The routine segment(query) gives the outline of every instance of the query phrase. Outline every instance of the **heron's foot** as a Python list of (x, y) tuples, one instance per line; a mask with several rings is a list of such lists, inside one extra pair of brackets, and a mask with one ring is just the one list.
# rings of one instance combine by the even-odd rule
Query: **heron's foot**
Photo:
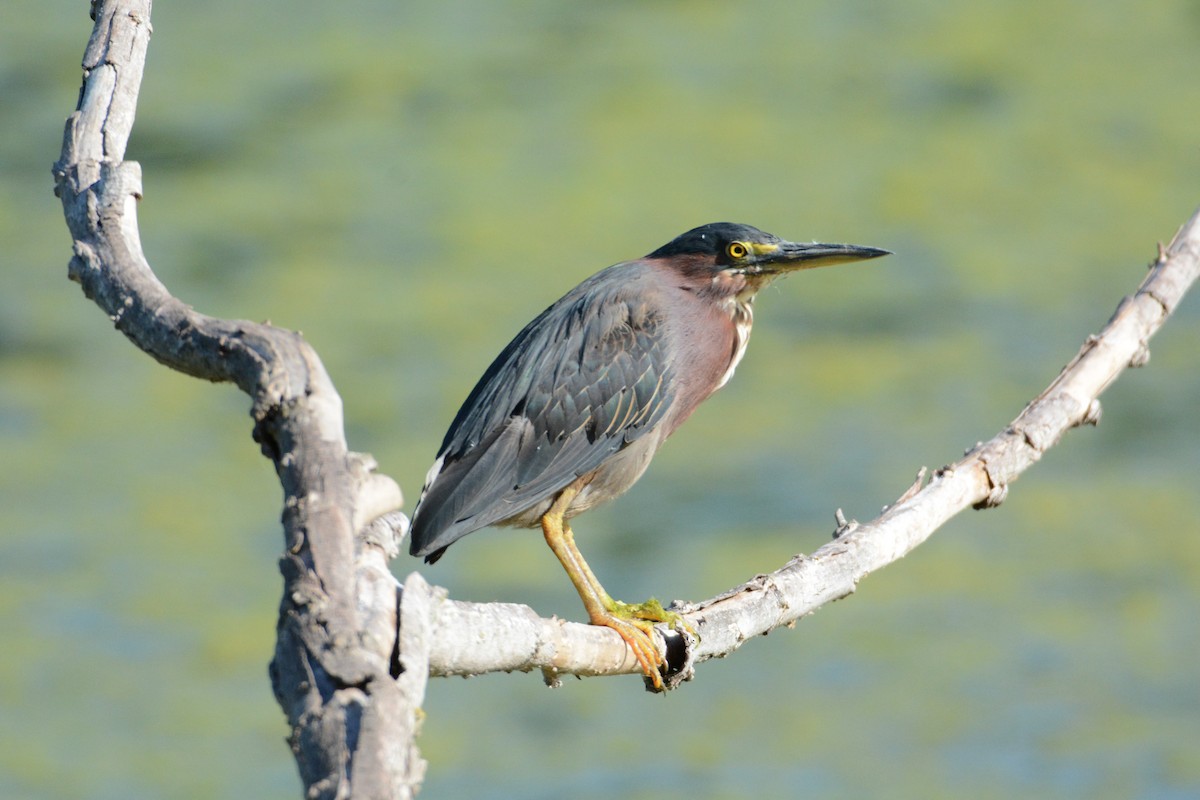
[(608, 627), (616, 631), (622, 638), (633, 652), (646, 677), (650, 679), (655, 690), (661, 691), (664, 687), (660, 667), (666, 665), (665, 657), (660, 653), (653, 632), (655, 622), (638, 617), (627, 616), (620, 610), (593, 613), (590, 620), (591, 624)]
[(591, 624), (606, 626), (616, 630), (630, 647), (646, 675), (651, 681), (655, 690), (661, 691), (664, 687), (660, 668), (668, 664), (659, 650), (654, 628), (656, 624), (666, 624), (674, 630), (685, 629), (698, 638), (698, 634), (682, 615), (665, 609), (657, 599), (652, 598), (641, 604), (627, 604), (604, 595), (602, 599), (604, 609), (591, 615)]

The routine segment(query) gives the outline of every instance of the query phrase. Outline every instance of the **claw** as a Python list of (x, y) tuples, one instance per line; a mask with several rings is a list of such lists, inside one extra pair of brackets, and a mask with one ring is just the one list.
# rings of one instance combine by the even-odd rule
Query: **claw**
[(653, 624), (639, 619), (628, 618), (613, 612), (609, 612), (591, 616), (590, 624), (608, 627), (616, 631), (630, 648), (646, 676), (650, 679), (656, 690), (663, 690), (662, 676), (659, 667), (667, 665), (665, 659), (658, 649), (652, 634)]

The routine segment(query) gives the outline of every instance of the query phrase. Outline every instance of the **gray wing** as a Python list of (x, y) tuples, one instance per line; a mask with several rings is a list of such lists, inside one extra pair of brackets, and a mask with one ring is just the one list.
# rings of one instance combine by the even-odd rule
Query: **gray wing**
[(593, 277), (559, 300), (523, 329), (490, 366), (462, 406), (447, 433), (411, 522), (411, 553), (434, 562), (451, 543), (473, 531), (517, 515), (552, 496), (655, 427), (670, 406), (673, 391), (671, 367), (666, 354), (662, 321), (642, 287), (640, 264), (620, 264)]

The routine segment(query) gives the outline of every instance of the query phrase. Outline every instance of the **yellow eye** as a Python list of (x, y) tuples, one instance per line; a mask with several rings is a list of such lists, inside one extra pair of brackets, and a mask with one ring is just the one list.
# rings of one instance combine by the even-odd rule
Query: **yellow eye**
[(734, 259), (742, 259), (748, 254), (749, 250), (746, 244), (739, 242), (732, 242), (727, 247), (727, 252), (730, 257)]

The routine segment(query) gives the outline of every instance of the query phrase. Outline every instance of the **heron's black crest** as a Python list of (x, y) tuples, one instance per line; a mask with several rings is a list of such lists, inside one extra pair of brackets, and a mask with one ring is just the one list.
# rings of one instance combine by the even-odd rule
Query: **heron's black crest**
[(781, 241), (778, 237), (746, 224), (723, 222), (705, 224), (681, 235), (649, 254), (646, 258), (665, 258), (684, 255), (703, 255), (717, 257), (724, 256), (726, 245), (735, 241), (759, 243), (773, 243)]

